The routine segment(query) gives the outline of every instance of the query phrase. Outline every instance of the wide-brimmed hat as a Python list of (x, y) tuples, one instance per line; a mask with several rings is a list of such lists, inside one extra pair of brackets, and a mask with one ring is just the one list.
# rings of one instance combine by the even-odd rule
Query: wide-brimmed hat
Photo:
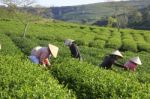
[(123, 56), (119, 50), (117, 50), (113, 52), (112, 51), (111, 55), (115, 55), (120, 57), (124, 57)]
[(76, 41), (71, 39), (66, 39), (64, 42), (65, 45), (71, 45), (72, 43), (72, 42)]
[(48, 44), (48, 46), (54, 58), (56, 58), (58, 53), (59, 48), (58, 47), (51, 44)]
[(135, 63), (139, 65), (142, 65), (141, 61), (139, 57), (133, 57), (135, 58), (131, 58), (130, 61), (133, 61), (131, 62)]

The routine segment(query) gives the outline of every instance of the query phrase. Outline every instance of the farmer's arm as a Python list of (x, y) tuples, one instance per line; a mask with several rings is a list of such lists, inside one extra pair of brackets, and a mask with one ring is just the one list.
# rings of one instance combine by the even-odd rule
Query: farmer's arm
[(75, 45), (74, 45), (76, 56), (77, 58), (79, 56), (80, 58), (80, 53), (77, 46)]
[(120, 64), (116, 62), (114, 62), (114, 65), (118, 67), (125, 68), (123, 69), (127, 68), (121, 64)]
[(46, 61), (44, 61), (46, 65), (50, 66), (51, 65), (48, 58), (46, 59), (44, 60)]
[(39, 58), (40, 62), (41, 63), (39, 64), (44, 65), (44, 60), (45, 60), (47, 55), (44, 53), (43, 52), (40, 56), (40, 60)]

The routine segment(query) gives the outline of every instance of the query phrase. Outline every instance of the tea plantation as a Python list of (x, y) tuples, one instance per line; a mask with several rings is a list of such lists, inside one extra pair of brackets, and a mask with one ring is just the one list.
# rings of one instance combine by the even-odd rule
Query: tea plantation
[[(34, 22), (29, 24), (28, 32), (27, 33), (26, 38), (22, 38), (23, 25), (19, 22), (15, 20), (0, 20), (0, 44), (2, 44), (2, 48), (0, 51), (0, 99), (13, 98), (31, 98), (54, 99), (69, 99), (73, 98), (84, 99), (98, 99), (96, 98), (105, 99), (150, 99), (150, 60), (150, 31), (139, 30), (125, 29), (121, 29), (120, 33), (116, 29), (92, 26), (80, 25), (71, 23), (67, 23), (58, 21), (53, 22), (47, 20)], [(123, 52), (124, 58), (118, 62), (123, 64), (131, 58), (137, 56), (139, 56), (143, 64), (137, 68), (135, 72), (128, 71), (118, 68), (114, 66), (113, 70), (104, 70), (98, 66), (102, 61), (104, 56), (117, 49)], [(38, 45), (42, 46), (46, 46), (51, 43), (59, 47), (59, 51), (57, 59), (51, 58), (52, 68), (49, 70), (45, 70), (39, 65), (32, 64), (28, 58), (29, 55), (32, 48)], [(63, 44), (64, 40), (68, 38), (74, 39), (79, 46), (80, 51), (83, 58), (83, 63), (71, 58), (69, 48)]]

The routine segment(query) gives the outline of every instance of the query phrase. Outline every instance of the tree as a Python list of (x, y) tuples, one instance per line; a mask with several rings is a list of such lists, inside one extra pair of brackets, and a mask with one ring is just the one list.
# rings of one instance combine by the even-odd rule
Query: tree
[[(14, 13), (15, 17), (17, 17), (18, 20), (24, 25), (23, 36), (24, 38), (26, 36), (27, 30), (30, 22), (35, 20), (35, 18), (33, 18), (31, 14), (27, 13), (27, 11), (18, 9), (18, 7), (26, 8), (27, 7), (33, 4), (34, 3), (36, 2), (33, 0), (0, 0), (0, 2), (6, 5), (9, 12), (11, 12), (12, 16), (13, 16)], [(22, 17), (19, 16), (20, 12), (24, 14)]]
[(117, 24), (117, 20), (115, 18), (111, 17), (109, 17), (108, 20), (108, 25), (106, 26), (111, 27), (115, 27), (113, 26)]

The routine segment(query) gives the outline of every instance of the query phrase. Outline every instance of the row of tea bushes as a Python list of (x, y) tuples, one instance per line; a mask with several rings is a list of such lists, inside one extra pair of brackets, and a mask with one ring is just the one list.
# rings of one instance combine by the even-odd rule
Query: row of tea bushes
[(58, 81), (53, 78), (49, 72), (44, 70), (40, 67), (37, 65), (31, 64), (31, 62), (24, 58), (23, 60), (18, 57), (10, 56), (0, 56), (0, 96), (1, 99), (25, 99), (29, 98), (44, 99), (74, 99), (75, 97), (75, 95), (70, 91), (65, 88), (61, 85), (58, 84)]
[(133, 79), (131, 81), (129, 78), (125, 78), (120, 75), (115, 73), (112, 71), (99, 69), (99, 68), (89, 64), (85, 63), (80, 63), (77, 61), (73, 59), (68, 59), (66, 58), (61, 62), (57, 64), (52, 68), (52, 74), (56, 77), (57, 77), (60, 82), (67, 85), (67, 86), (75, 91), (79, 99), (93, 99), (100, 98), (104, 99), (113, 98), (142, 98), (146, 99), (150, 97), (150, 89), (149, 91), (150, 85), (148, 84), (142, 84)]
[(13, 55), (11, 56), (20, 55), (21, 56), (22, 55), (21, 50), (18, 49), (14, 44), (11, 39), (4, 34), (5, 33), (0, 33), (0, 42), (1, 46), (0, 55)]

